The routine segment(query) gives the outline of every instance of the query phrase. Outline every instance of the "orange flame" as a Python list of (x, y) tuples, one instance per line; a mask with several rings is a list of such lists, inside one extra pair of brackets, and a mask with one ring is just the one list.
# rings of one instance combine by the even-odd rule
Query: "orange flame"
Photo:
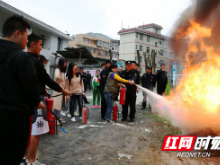
[[(188, 51), (186, 57), (188, 64), (186, 68), (183, 72), (183, 76), (179, 82), (178, 86), (175, 89), (167, 98), (171, 106), (168, 118), (169, 116), (174, 126), (181, 128), (183, 132), (188, 133), (194, 133), (202, 130), (207, 128), (215, 132), (220, 132), (220, 60), (219, 55), (212, 46), (206, 44), (205, 39), (211, 37), (212, 31), (212, 27), (204, 27), (197, 23), (190, 21), (191, 26), (183, 33), (181, 28), (178, 32), (180, 38), (184, 37), (188, 37), (189, 41), (188, 46)], [(204, 61), (201, 60), (198, 64), (190, 64), (190, 57), (198, 55), (199, 52), (204, 52), (208, 59)]]

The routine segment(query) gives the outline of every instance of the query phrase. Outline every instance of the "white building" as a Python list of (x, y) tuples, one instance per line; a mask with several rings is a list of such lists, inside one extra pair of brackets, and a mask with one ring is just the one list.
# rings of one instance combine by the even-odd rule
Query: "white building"
[(119, 59), (122, 60), (135, 60), (137, 63), (137, 50), (139, 50), (141, 58), (140, 57), (141, 63), (141, 76), (145, 71), (145, 64), (143, 54), (143, 52), (147, 52), (148, 49), (151, 53), (152, 48), (153, 49), (157, 51), (156, 57), (155, 60), (156, 66), (156, 70), (160, 70), (160, 64), (165, 62), (166, 66), (166, 70), (168, 73), (169, 78), (171, 76), (172, 64), (172, 60), (174, 59), (174, 55), (173, 51), (169, 49), (168, 42), (168, 37), (161, 35), (161, 31), (163, 28), (159, 25), (152, 23), (153, 24), (148, 24), (140, 26), (136, 28), (123, 29), (118, 32), (120, 36), (120, 46)]
[(47, 71), (51, 75), (53, 75), (54, 68), (53, 70), (55, 55), (56, 51), (60, 50), (64, 50), (64, 48), (68, 47), (68, 42), (73, 39), (72, 38), (62, 32), (47, 24), (23, 12), (4, 2), (0, 1), (0, 32), (2, 32), (3, 23), (4, 23), (7, 18), (12, 16), (14, 15), (18, 15), (22, 16), (30, 23), (32, 28), (32, 32), (36, 34), (41, 36), (44, 39), (43, 44), (43, 48), (40, 55), (44, 55), (47, 59), (48, 61), (45, 67)]
[(110, 49), (112, 53), (112, 59), (116, 61), (119, 59), (119, 55), (120, 41), (118, 40), (113, 40), (112, 38), (110, 45)]

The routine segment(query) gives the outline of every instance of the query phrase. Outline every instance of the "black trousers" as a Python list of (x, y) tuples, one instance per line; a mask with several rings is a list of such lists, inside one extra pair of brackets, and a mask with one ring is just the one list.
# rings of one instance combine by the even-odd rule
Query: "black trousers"
[(90, 81), (86, 81), (85, 84), (84, 88), (85, 86), (85, 91), (87, 91), (87, 87), (89, 86), (89, 90), (91, 90), (91, 85)]
[(101, 96), (101, 117), (104, 118), (105, 118), (107, 107), (107, 105), (104, 94), (103, 93), (102, 91)]
[(165, 92), (166, 86), (167, 85), (162, 84), (158, 84), (157, 87), (157, 92), (160, 96), (161, 95)]
[(135, 118), (136, 108), (136, 93), (132, 94), (126, 94), (126, 96), (125, 105), (122, 106), (123, 110), (123, 119), (127, 119), (128, 113), (128, 105), (130, 105), (130, 119), (134, 119)]
[(22, 160), (26, 150), (29, 135), (30, 129), (30, 125), (29, 116), (23, 115), (18, 113), (10, 112), (3, 112), (3, 109), (1, 113), (0, 128), (0, 164), (3, 165), (19, 165)]

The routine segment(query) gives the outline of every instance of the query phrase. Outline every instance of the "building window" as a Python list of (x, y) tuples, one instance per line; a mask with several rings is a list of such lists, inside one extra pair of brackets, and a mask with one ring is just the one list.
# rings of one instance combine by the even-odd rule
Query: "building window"
[(98, 50), (98, 55), (103, 55), (103, 51), (102, 50)]
[(157, 42), (155, 42), (155, 47), (157, 47)]
[(163, 45), (163, 41), (159, 41), (159, 44), (162, 45)]
[[(45, 35), (44, 37), (44, 35), (40, 35), (40, 36), (42, 39), (42, 48), (44, 48)], [(58, 41), (59, 43), (59, 39), (58, 37)]]
[(146, 50), (148, 54), (149, 52), (150, 54), (150, 48), (148, 46)]
[(108, 56), (108, 51), (105, 51), (105, 56)]
[(159, 53), (162, 57), (164, 54), (164, 50), (160, 50)]
[(137, 49), (137, 44), (136, 46), (136, 51)]
[(136, 38), (138, 38), (138, 33), (136, 33)]
[(147, 42), (150, 42), (150, 36), (147, 36)]
[(85, 38), (83, 38), (83, 42), (88, 43), (89, 43), (89, 39)]
[(104, 47), (107, 48), (109, 48), (109, 44), (108, 43), (104, 43)]
[(159, 33), (159, 29), (156, 28), (155, 31), (155, 33), (159, 34), (157, 33)]
[(139, 47), (139, 51), (143, 51), (143, 46), (141, 44)]
[[(137, 56), (135, 56), (135, 60), (138, 64)], [(142, 56), (140, 56), (140, 63), (142, 63)]]
[(57, 51), (60, 51), (61, 49), (61, 38), (58, 37), (58, 40)]
[(114, 47), (113, 45), (111, 50), (113, 50), (114, 52)]
[(94, 53), (96, 53), (96, 49), (94, 47)]
[(173, 58), (174, 58), (174, 56), (173, 52), (170, 52), (170, 57)]
[(140, 40), (143, 40), (143, 34), (140, 34)]
[(103, 42), (98, 40), (97, 43), (98, 48), (99, 47), (103, 47)]

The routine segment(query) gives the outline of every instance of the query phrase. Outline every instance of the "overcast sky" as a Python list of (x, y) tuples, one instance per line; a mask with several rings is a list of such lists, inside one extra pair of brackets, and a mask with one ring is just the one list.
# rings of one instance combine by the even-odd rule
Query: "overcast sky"
[(102, 33), (116, 39), (121, 38), (117, 34), (122, 26), (122, 21), (124, 28), (132, 27), (136, 27), (140, 25), (151, 23), (155, 23), (160, 25), (163, 27), (162, 34), (166, 35), (170, 35), (170, 31), (172, 30), (174, 24), (181, 14), (187, 7), (191, 5), (191, 0), (18, 0), (2, 0), (5, 2), (20, 10), (64, 32), (68, 31), (67, 32), (71, 35), (75, 34), (91, 32), (98, 33)]

